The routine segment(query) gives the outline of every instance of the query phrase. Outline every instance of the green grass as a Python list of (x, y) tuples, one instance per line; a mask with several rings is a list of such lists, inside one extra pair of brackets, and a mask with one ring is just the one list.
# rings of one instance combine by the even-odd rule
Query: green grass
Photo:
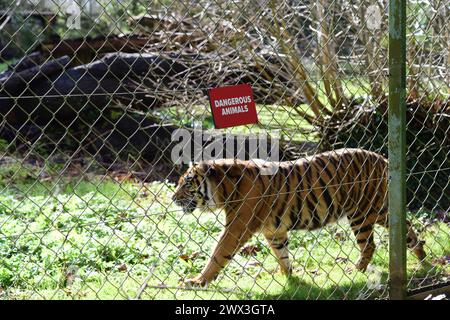
[[(283, 138), (288, 140), (305, 141), (313, 141), (317, 139), (316, 135), (313, 130), (313, 126), (305, 120), (298, 116), (294, 109), (280, 105), (256, 105), (257, 109), (259, 124), (246, 125), (225, 129), (221, 129), (221, 133), (248, 134), (268, 133), (274, 135), (278, 130), (278, 135)], [(194, 121), (202, 126), (203, 129), (214, 129), (213, 119), (209, 107), (205, 110), (205, 106), (194, 106), (187, 112), (178, 108), (179, 107), (166, 108), (155, 111), (155, 115), (168, 122), (172, 121), (178, 124), (188, 126), (192, 126)]]
[(0, 73), (1, 73), (7, 70), (9, 66), (17, 62), (19, 60), (16, 58), (11, 59), (6, 61), (4, 59), (3, 62), (0, 62)]
[[(388, 267), (387, 232), (378, 227), (376, 240), (378, 248), (371, 270), (365, 273), (346, 270), (354, 266), (358, 253), (353, 236), (345, 223), (328, 227), (320, 231), (291, 233), (290, 249), (295, 269), (294, 276), (288, 279), (278, 273), (276, 261), (261, 236), (254, 237), (250, 243), (261, 250), (253, 256), (238, 254), (207, 290), (187, 290), (180, 288), (180, 280), (196, 275), (202, 268), (221, 230), (223, 214), (197, 211), (187, 216), (170, 201), (173, 185), (165, 182), (143, 184), (131, 181), (118, 182), (109, 177), (87, 174), (48, 179), (44, 173), (51, 169), (13, 163), (2, 165), (0, 172), (0, 299), (127, 299), (136, 297), (147, 280), (147, 286), (140, 295), (140, 299), (327, 299), (374, 298), (386, 296), (386, 282)], [(443, 223), (434, 223), (421, 234), (427, 241), (430, 262), (450, 253), (450, 227)], [(450, 265), (437, 265), (423, 269), (414, 257), (408, 254), (408, 267), (411, 274), (450, 274)]]

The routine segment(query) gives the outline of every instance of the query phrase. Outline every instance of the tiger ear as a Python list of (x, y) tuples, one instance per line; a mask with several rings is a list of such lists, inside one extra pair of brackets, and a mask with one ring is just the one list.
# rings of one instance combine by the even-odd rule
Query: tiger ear
[(191, 161), (189, 163), (189, 168), (191, 168), (199, 164), (199, 162), (195, 162)]
[(223, 177), (234, 178), (242, 176), (245, 166), (243, 164), (234, 162), (233, 163), (227, 162), (228, 163), (218, 162), (203, 162), (198, 168), (207, 176), (212, 178), (223, 179)]
[(208, 175), (211, 166), (207, 163), (206, 162), (202, 162), (200, 163), (194, 163), (193, 166), (196, 166), (196, 172), (200, 173), (202, 175)]
[(224, 175), (219, 165), (209, 162), (202, 162), (197, 168), (198, 171), (202, 174), (210, 178), (220, 178)]

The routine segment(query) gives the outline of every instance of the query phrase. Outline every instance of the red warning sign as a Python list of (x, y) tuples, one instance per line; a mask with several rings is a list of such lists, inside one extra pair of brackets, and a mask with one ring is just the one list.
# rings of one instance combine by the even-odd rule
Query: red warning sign
[(222, 87), (209, 89), (209, 96), (215, 127), (216, 129), (256, 123), (258, 122), (256, 109), (251, 86), (247, 84), (241, 84), (241, 85)]

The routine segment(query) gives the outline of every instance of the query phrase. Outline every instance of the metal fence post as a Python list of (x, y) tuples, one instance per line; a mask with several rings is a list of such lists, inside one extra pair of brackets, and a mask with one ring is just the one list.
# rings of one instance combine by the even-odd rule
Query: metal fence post
[(390, 230), (389, 234), (390, 270), (390, 299), (404, 299), (406, 294), (406, 182), (405, 178), (406, 158), (405, 120), (406, 116), (406, 0), (389, 0), (389, 7), (389, 120), (389, 137), (388, 141), (389, 155), (389, 174), (390, 178), (389, 189)]

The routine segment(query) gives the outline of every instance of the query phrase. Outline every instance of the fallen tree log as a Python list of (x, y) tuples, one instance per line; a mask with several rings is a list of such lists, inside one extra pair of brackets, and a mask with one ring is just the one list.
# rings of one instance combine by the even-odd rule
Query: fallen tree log
[(270, 94), (272, 83), (259, 76), (260, 72), (256, 67), (243, 64), (236, 55), (230, 54), (221, 58), (227, 61), (227, 65), (218, 64), (216, 54), (188, 54), (170, 53), (164, 54), (142, 53), (123, 53), (117, 52), (104, 55), (102, 59), (81, 66), (67, 67), (69, 59), (64, 57), (48, 61), (40, 66), (26, 69), (17, 73), (7, 72), (0, 76), (0, 97), (2, 104), (0, 115), (8, 115), (7, 121), (18, 123), (31, 119), (37, 123), (46, 124), (52, 119), (68, 124), (80, 117), (88, 123), (94, 123), (100, 112), (112, 105), (122, 104), (143, 111), (167, 105), (173, 106), (178, 105), (184, 107), (194, 103), (208, 105), (207, 94), (208, 88), (239, 83), (253, 83), (255, 100), (259, 103), (269, 103), (275, 100)]
[[(90, 141), (84, 148), (93, 155), (101, 155), (103, 161), (111, 163), (117, 160), (139, 159), (155, 164), (160, 163), (171, 163), (179, 161), (179, 165), (185, 166), (191, 161), (225, 158), (238, 158), (244, 160), (256, 158), (266, 159), (270, 158), (275, 161), (293, 160), (317, 150), (317, 144), (309, 142), (277, 141), (268, 135), (264, 140), (259, 135), (245, 134), (225, 134), (220, 131), (209, 132), (170, 124), (165, 125), (154, 123), (142, 116), (134, 114), (126, 114), (112, 126), (103, 127), (101, 130), (95, 129), (86, 141)], [(218, 152), (212, 151), (216, 147)], [(187, 152), (182, 155), (178, 152)]]
[(146, 45), (149, 40), (147, 37), (136, 35), (126, 35), (124, 36), (111, 35), (107, 36), (103, 36), (68, 39), (60, 39), (58, 38), (52, 39), (39, 45), (37, 49), (40, 53), (46, 56), (59, 57), (66, 55), (73, 57), (71, 64), (75, 66), (91, 62), (99, 58), (102, 54), (115, 52), (132, 53), (142, 52), (142, 48)]
[[(28, 86), (33, 81), (41, 80), (43, 78), (47, 78), (58, 72), (63, 70), (69, 62), (70, 60), (68, 56), (65, 56), (60, 58), (46, 62), (41, 65), (35, 66), (25, 69), (23, 69), (23, 63), (22, 66), (21, 71), (17, 72), (8, 71), (1, 75), (0, 73), (0, 92), (4, 95), (5, 93), (11, 95), (23, 91), (24, 87)], [(27, 62), (27, 64), (31, 62)]]
[[(87, 155), (96, 159), (99, 163), (110, 164), (128, 162), (132, 163), (137, 162), (156, 165), (163, 164), (174, 165), (180, 150), (186, 152), (182, 157), (182, 163), (178, 166), (185, 167), (189, 161), (199, 161), (203, 159), (207, 159), (210, 154), (218, 158), (229, 157), (244, 159), (257, 158), (265, 158), (262, 154), (270, 155), (276, 151), (280, 160), (293, 160), (315, 151), (317, 147), (316, 143), (306, 142), (280, 141), (276, 142), (269, 136), (263, 141), (260, 136), (248, 134), (225, 134), (221, 131), (204, 131), (172, 124), (166, 124), (156, 123), (145, 115), (126, 111), (120, 118), (113, 121), (106, 116), (100, 117), (95, 126), (88, 128), (81, 126), (62, 126), (55, 123), (49, 126), (49, 130), (30, 121), (19, 127), (14, 127), (6, 123), (0, 124), (0, 136), (9, 142), (10, 146), (27, 154), (32, 152), (37, 145), (48, 154), (54, 154), (54, 150), (62, 150), (72, 157), (82, 157)], [(218, 146), (222, 148), (222, 154), (211, 153), (207, 150)], [(180, 138), (179, 130), (182, 130), (183, 139)]]
[(49, 61), (40, 66), (27, 69), (18, 73), (6, 72), (0, 79), (0, 98), (2, 102), (1, 115), (9, 114), (9, 120), (18, 123), (26, 121), (31, 114), (37, 123), (45, 123), (54, 117), (64, 123), (69, 123), (76, 119), (82, 111), (102, 110), (115, 100), (131, 101), (135, 104), (141, 104), (147, 108), (151, 108), (157, 105), (157, 98), (148, 96), (144, 90), (136, 91), (134, 81), (140, 82), (145, 78), (158, 82), (156, 78), (164, 80), (165, 75), (169, 76), (185, 70), (183, 66), (175, 61), (152, 54), (133, 54), (116, 53), (107, 55), (102, 59), (89, 64), (63, 70), (69, 59), (64, 57)]
[(8, 66), (8, 70), (12, 72), (18, 72), (37, 66), (42, 64), (45, 60), (45, 56), (41, 53), (37, 51), (25, 56), (15, 63)]

